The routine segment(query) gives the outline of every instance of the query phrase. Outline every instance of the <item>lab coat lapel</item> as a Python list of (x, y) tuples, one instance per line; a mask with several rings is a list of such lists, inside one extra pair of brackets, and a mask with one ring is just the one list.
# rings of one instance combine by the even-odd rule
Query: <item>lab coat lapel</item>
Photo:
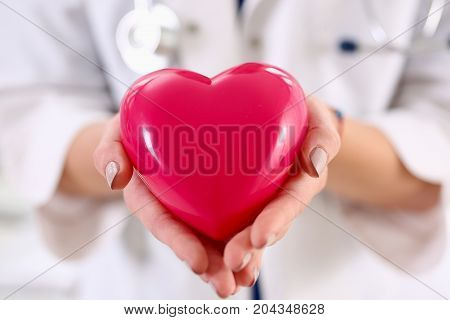
[[(399, 51), (391, 50), (388, 47), (393, 45), (400, 48), (408, 48), (414, 31), (406, 31), (416, 22), (419, 1), (415, 0), (411, 1), (400, 0), (394, 1), (383, 0), (378, 2), (370, 1), (366, 4), (372, 6), (377, 24), (381, 24), (386, 31), (388, 39), (395, 39), (387, 48), (379, 49), (381, 45), (374, 40), (370, 32), (370, 19), (365, 12), (365, 8), (360, 1), (352, 1), (338, 6), (339, 0), (323, 0), (315, 3), (316, 12), (328, 12), (322, 17), (326, 19), (319, 25), (328, 26), (325, 30), (317, 25), (314, 29), (319, 39), (318, 43), (330, 43), (333, 47), (321, 59), (317, 59), (317, 69), (320, 73), (320, 83), (315, 84), (320, 90), (313, 89), (316, 94), (350, 113), (359, 117), (364, 117), (371, 112), (379, 112), (389, 106), (406, 62), (407, 56)], [(361, 49), (356, 52), (350, 53), (339, 50), (339, 43), (346, 39), (353, 39)], [(327, 3), (333, 6), (333, 10), (325, 10)]]
[[(358, 116), (363, 116), (371, 111), (376, 112), (386, 108), (390, 103), (393, 93), (400, 78), (406, 59), (405, 54), (384, 49), (374, 54), (370, 53), (380, 45), (372, 38), (362, 2), (354, 0), (350, 1), (334, 0), (305, 1), (249, 0), (244, 5), (242, 27), (243, 25), (244, 43), (248, 59), (259, 60), (278, 65), (290, 72), (297, 78), (307, 92), (320, 96), (332, 104)], [(367, 2), (373, 7), (375, 15), (387, 33), (389, 39), (399, 35), (413, 25), (416, 19), (419, 0), (398, 0), (394, 1), (382, 0)], [(360, 46), (360, 50), (354, 53), (347, 53), (339, 50), (339, 42), (346, 38), (354, 39)], [(396, 46), (407, 47), (410, 43), (413, 32), (409, 31), (398, 37), (395, 42)]]

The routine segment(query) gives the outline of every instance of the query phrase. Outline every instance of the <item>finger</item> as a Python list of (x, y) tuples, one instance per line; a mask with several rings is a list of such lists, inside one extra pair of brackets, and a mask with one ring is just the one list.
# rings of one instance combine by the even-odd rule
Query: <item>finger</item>
[(132, 165), (127, 156), (120, 139), (120, 120), (119, 115), (116, 115), (107, 123), (105, 131), (101, 140), (93, 155), (95, 166), (98, 172), (104, 176), (108, 184), (111, 189), (123, 189), (127, 184), (131, 178), (133, 171)]
[(225, 263), (229, 268), (235, 272), (242, 270), (248, 264), (252, 257), (254, 249), (252, 245), (250, 237), (251, 231), (251, 225), (234, 236), (226, 245), (224, 251), (224, 259)]
[(256, 282), (259, 276), (261, 267), (261, 263), (263, 252), (263, 250), (255, 250), (254, 254), (252, 258), (246, 267), (240, 271), (235, 274), (235, 281), (238, 286), (244, 286), (249, 287), (253, 286)]
[(144, 225), (158, 240), (167, 245), (172, 249), (179, 259), (186, 262), (193, 271), (198, 274), (204, 273), (207, 269), (208, 265), (208, 258), (206, 250), (201, 241), (191, 229), (177, 219), (152, 195), (138, 176), (134, 174), (130, 182), (124, 190), (124, 197), (128, 207), (141, 221)]
[(296, 176), (292, 177), (282, 189), (275, 199), (268, 204), (257, 217), (251, 227), (251, 242), (254, 248), (261, 248), (272, 245), (282, 237), (284, 228), (296, 218), (300, 212), (302, 212), (315, 195), (325, 186), (327, 171), (326, 169), (319, 179), (313, 178), (303, 173)]
[(303, 169), (312, 177), (319, 177), (327, 165), (336, 155), (340, 147), (340, 137), (336, 125), (336, 121), (327, 105), (315, 98), (308, 98), (309, 126), (307, 135), (301, 149), (300, 160)]
[(284, 226), (283, 226), (277, 234), (277, 241), (283, 239), (286, 235), (290, 229), (291, 227), (294, 222), (294, 220), (293, 220), (289, 222)]
[(208, 255), (209, 263), (208, 268), (205, 274), (205, 277), (212, 287), (221, 298), (225, 298), (233, 294), (237, 289), (235, 280), (234, 275), (231, 269), (226, 266), (224, 262), (223, 257), (221, 250), (216, 247), (208, 240), (204, 242)]

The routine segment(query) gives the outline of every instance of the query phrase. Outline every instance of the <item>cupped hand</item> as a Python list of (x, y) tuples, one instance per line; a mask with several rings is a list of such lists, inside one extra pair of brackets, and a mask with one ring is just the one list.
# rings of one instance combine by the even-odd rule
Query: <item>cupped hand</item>
[(241, 286), (252, 286), (258, 278), (264, 248), (273, 244), (284, 236), (295, 218), (308, 204), (314, 196), (322, 190), (326, 183), (327, 165), (335, 156), (339, 150), (340, 140), (334, 115), (327, 106), (315, 97), (308, 100), (309, 116), (309, 130), (300, 152), (301, 172), (292, 177), (282, 186), (278, 186), (281, 192), (265, 207), (252, 224), (237, 234), (225, 244), (214, 241), (200, 235), (174, 216), (157, 200), (158, 196), (151, 193), (134, 170), (121, 144), (119, 116), (114, 116), (109, 123), (101, 141), (94, 154), (94, 161), (97, 169), (105, 178), (112, 189), (124, 189), (124, 198), (129, 210), (137, 216), (148, 230), (160, 241), (170, 247), (180, 260), (184, 261), (191, 270), (211, 285), (220, 297), (226, 297), (237, 292)]
[[(234, 236), (225, 246), (224, 255), (225, 264), (234, 270), (238, 266), (242, 267), (242, 262), (247, 260), (243, 257), (251, 256), (250, 263), (254, 275), (259, 274), (262, 252), (265, 247), (272, 245), (283, 237), (287, 232), (295, 219), (308, 205), (312, 198), (325, 187), (327, 178), (327, 165), (338, 153), (340, 146), (340, 136), (338, 131), (339, 121), (332, 110), (323, 102), (313, 96), (307, 100), (309, 115), (309, 126), (307, 134), (299, 155), (301, 166), (300, 172), (290, 177), (284, 185), (278, 185), (280, 191), (277, 195), (261, 212), (256, 218), (253, 224)], [(251, 277), (247, 266), (244, 272), (239, 275), (240, 280), (244, 281), (248, 284)]]
[(158, 240), (170, 247), (180, 260), (184, 261), (193, 272), (199, 275), (204, 281), (209, 282), (219, 296), (226, 297), (236, 292), (241, 284), (239, 274), (234, 272), (224, 262), (223, 255), (224, 245), (201, 236), (173, 215), (157, 200), (158, 194), (152, 194), (145, 185), (133, 168), (122, 146), (120, 138), (120, 119), (117, 114), (109, 122), (99, 145), (94, 153), (94, 161), (97, 169), (105, 178), (112, 189), (124, 189), (124, 199), (128, 208)]

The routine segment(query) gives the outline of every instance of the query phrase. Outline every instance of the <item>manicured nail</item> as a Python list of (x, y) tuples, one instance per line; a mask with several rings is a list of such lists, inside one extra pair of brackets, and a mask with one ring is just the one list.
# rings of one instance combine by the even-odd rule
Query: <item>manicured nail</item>
[(263, 246), (266, 247), (270, 246), (274, 244), (276, 240), (276, 236), (275, 234), (271, 234), (267, 239), (267, 241), (265, 245)]
[(111, 190), (112, 188), (112, 184), (116, 176), (119, 171), (119, 166), (116, 162), (112, 161), (110, 161), (107, 165), (105, 169), (105, 174), (108, 185), (110, 188)]
[(319, 147), (315, 147), (310, 154), (310, 159), (318, 178), (321, 173), (322, 173), (325, 168), (327, 164), (328, 156), (326, 152), (323, 148)]
[(259, 271), (258, 267), (255, 267), (253, 273), (254, 277), (253, 282), (251, 286), (254, 286), (258, 279), (260, 271), (259, 273)]
[(244, 256), (241, 263), (237, 269), (234, 271), (239, 271), (243, 269), (249, 262), (252, 256), (252, 253), (251, 252), (247, 252)]

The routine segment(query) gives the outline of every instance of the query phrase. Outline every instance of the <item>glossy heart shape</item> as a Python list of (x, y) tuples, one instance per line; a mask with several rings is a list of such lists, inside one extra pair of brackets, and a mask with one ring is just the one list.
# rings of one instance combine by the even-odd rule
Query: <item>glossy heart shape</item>
[(263, 207), (275, 194), (288, 176), (307, 129), (307, 110), (303, 91), (294, 78), (280, 68), (258, 63), (247, 63), (230, 69), (212, 78), (185, 70), (167, 69), (151, 73), (138, 79), (123, 97), (121, 108), (121, 123), (122, 143), (134, 166), (149, 189), (173, 214), (198, 231), (215, 240), (226, 240), (251, 223)]

